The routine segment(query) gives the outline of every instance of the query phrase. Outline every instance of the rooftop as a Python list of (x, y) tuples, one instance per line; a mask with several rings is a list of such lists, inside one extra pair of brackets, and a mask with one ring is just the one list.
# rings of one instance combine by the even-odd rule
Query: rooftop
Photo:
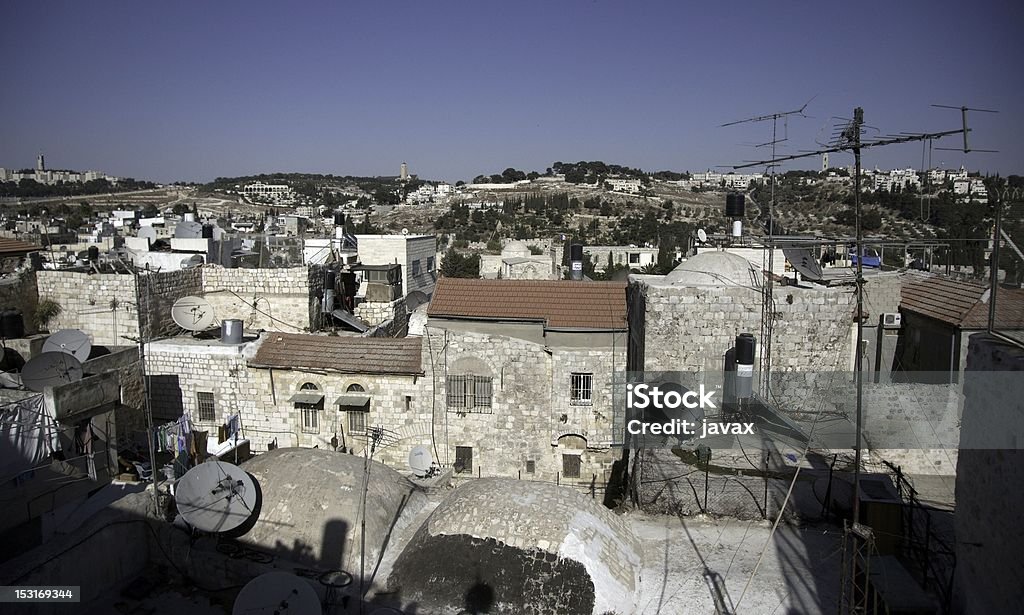
[(321, 369), (345, 373), (419, 375), (423, 373), (421, 362), (421, 338), (399, 338), (344, 337), (266, 332), (255, 354), (249, 362), (251, 366), (290, 369)]
[(550, 328), (610, 330), (626, 330), (626, 305), (625, 284), (621, 282), (596, 282), (533, 280), (499, 280), (448, 278), (442, 277), (438, 282), (428, 310), (428, 316), (463, 319), (540, 321)]
[[(964, 329), (987, 329), (989, 311), (989, 297), (988, 286), (977, 282), (958, 280), (937, 276), (933, 276), (905, 285), (902, 290), (900, 308)], [(996, 326), (1000, 328), (1024, 328), (1024, 290), (999, 288), (997, 292), (996, 305)]]
[(26, 242), (14, 239), (4, 238), (0, 238), (0, 256), (6, 257), (13, 256), (21, 256), (32, 252), (41, 251), (43, 247)]

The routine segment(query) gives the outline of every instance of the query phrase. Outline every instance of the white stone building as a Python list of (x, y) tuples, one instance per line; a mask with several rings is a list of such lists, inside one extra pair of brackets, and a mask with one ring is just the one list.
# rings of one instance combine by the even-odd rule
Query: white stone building
[(397, 235), (356, 235), (359, 262), (364, 265), (382, 265), (399, 264), (402, 268), (402, 288), (405, 295), (415, 291), (420, 291), (429, 297), (433, 294), (438, 274), (436, 238), (432, 235)]

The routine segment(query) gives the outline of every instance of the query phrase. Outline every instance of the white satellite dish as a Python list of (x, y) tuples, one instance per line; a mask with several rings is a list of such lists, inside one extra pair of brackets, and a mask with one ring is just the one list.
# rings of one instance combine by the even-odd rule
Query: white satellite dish
[(42, 352), (60, 352), (72, 355), (81, 362), (88, 359), (92, 346), (88, 335), (81, 331), (76, 329), (65, 329), (56, 332), (48, 337), (44, 343), (42, 348)]
[(194, 296), (187, 296), (177, 300), (172, 307), (171, 312), (172, 319), (183, 329), (191, 331), (205, 331), (215, 327), (217, 323), (212, 305), (203, 298)]
[(155, 229), (151, 226), (142, 226), (137, 232), (136, 236), (139, 238), (144, 238), (152, 240), (156, 240), (157, 236)]
[(697, 232), (697, 236), (698, 240), (702, 243), (706, 243), (707, 241), (707, 235), (705, 230), (703, 229), (698, 229)]
[(204, 264), (204, 258), (200, 255), (196, 254), (187, 259), (183, 259), (180, 263), (180, 267), (183, 269), (188, 269), (196, 267)]
[(174, 235), (175, 238), (202, 238), (203, 225), (200, 223), (192, 221), (184, 221), (176, 224)]
[(406, 228), (402, 228), (401, 233), (403, 235), (407, 235), (409, 234), (409, 230)]
[(174, 496), (178, 511), (189, 525), (202, 531), (215, 533), (233, 531), (254, 516), (257, 505), (257, 488), (252, 478), (238, 466), (219, 461), (208, 461), (193, 467), (178, 481)]
[(291, 573), (280, 571), (272, 571), (256, 577), (243, 587), (236, 598), (232, 610), (232, 615), (245, 615), (259, 613), (318, 614), (323, 610), (316, 592), (307, 581)]
[(420, 446), (415, 446), (410, 453), (408, 463), (410, 470), (417, 476), (423, 477), (428, 475), (432, 466), (432, 456), (427, 448)]
[(84, 371), (81, 364), (74, 355), (62, 352), (44, 352), (32, 359), (24, 365), (21, 371), (21, 380), (25, 387), (32, 391), (41, 392), (47, 387), (57, 386), (81, 380), (84, 375)]

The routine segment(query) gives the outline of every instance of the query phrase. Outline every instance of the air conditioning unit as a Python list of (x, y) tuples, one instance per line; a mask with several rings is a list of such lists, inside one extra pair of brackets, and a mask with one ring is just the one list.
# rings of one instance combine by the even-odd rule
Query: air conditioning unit
[(896, 312), (897, 313), (884, 313), (882, 317), (882, 322), (883, 328), (890, 329), (900, 329), (902, 322), (902, 317), (900, 313)]

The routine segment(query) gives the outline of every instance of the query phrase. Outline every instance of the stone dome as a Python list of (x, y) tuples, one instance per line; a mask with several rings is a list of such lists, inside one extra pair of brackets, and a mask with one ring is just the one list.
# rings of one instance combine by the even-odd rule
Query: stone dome
[(760, 287), (763, 281), (761, 272), (748, 260), (740, 256), (724, 251), (707, 251), (696, 255), (681, 263), (666, 276), (666, 281), (675, 286), (725, 286)]
[(527, 245), (520, 241), (511, 241), (502, 249), (501, 254), (502, 257), (527, 257), (531, 255), (530, 251)]
[[(257, 456), (240, 466), (256, 479), (262, 496), (258, 519), (253, 528), (238, 539), (288, 560), (321, 569), (359, 570), (359, 502), (364, 473), (363, 457), (311, 448), (281, 448)], [(372, 461), (366, 503), (366, 561), (377, 561), (393, 523), (402, 509), (426, 498), (421, 493), (415, 492), (412, 483), (393, 469)]]
[(569, 488), (538, 482), (493, 478), (467, 482), (457, 488), (429, 516), (396, 560), (388, 582), (389, 588), (414, 601), (428, 612), (455, 612), (460, 609), (497, 614), (542, 613), (573, 615), (636, 612), (641, 559), (638, 540), (621, 519), (595, 501)]

